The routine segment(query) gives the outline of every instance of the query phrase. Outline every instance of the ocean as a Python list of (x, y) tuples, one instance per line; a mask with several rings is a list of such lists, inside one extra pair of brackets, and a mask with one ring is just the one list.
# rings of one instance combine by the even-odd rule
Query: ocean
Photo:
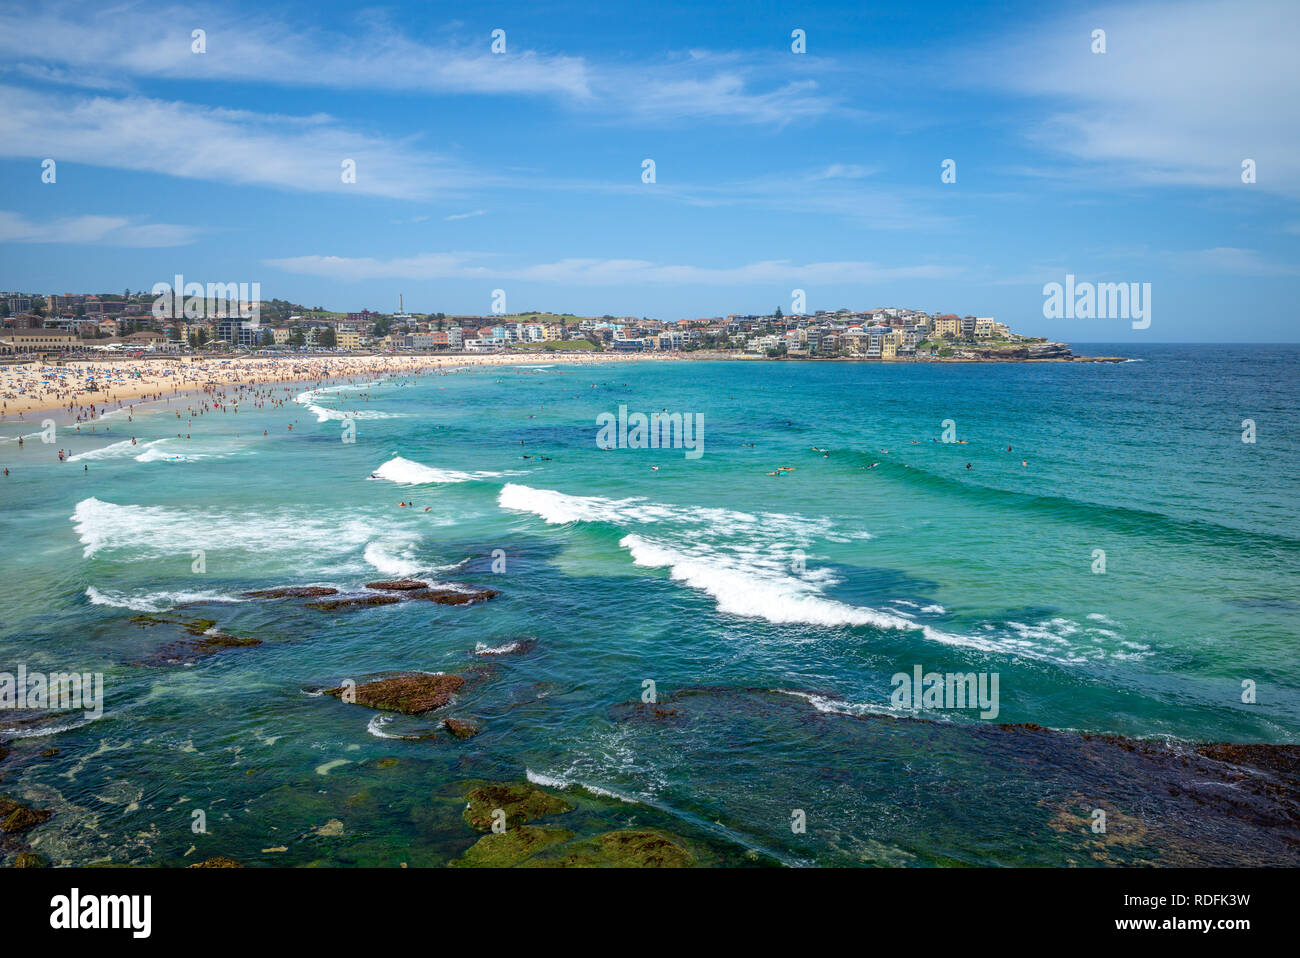
[[(575, 806), (547, 822), (583, 840), (623, 828), (666, 834), (699, 865), (907, 865), (1300, 864), (1295, 771), (1267, 752), (1206, 748), (1206, 743), (1293, 745), (1300, 742), (1300, 346), (1077, 345), (1076, 352), (1132, 357), (1125, 363), (957, 364), (671, 362), (493, 367), (288, 392), (283, 407), (252, 404), (176, 419), (197, 397), (137, 407), (42, 445), (31, 423), (1, 425), (0, 671), (103, 673), (103, 715), (0, 710), (0, 793), (53, 813), (22, 839), (56, 864), (125, 863), (178, 866), (221, 854), (247, 865), (443, 866), (480, 838), (461, 818), (467, 782), (530, 782)], [(461, 607), (414, 601), (327, 612), (298, 599), (247, 599), (246, 591), (311, 584), (355, 593), (371, 581), (400, 577), (500, 590), (495, 599)], [(453, 672), (469, 679), (448, 707), (420, 716), (375, 711), (320, 692), (398, 672)], [(702, 424), (698, 457), (686, 448), (600, 448), (598, 421), (624, 413), (678, 413)], [(996, 704), (910, 695), (917, 669), (996, 690)], [(260, 639), (258, 646), (195, 650), (203, 633)], [(441, 728), (447, 714), (478, 724), (479, 734), (461, 741)]]

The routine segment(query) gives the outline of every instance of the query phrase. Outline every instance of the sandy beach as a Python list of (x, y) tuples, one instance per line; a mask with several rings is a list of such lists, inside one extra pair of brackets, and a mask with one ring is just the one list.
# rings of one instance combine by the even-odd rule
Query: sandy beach
[(678, 359), (674, 354), (656, 353), (647, 354), (538, 352), (472, 355), (363, 355), (211, 358), (181, 357), (148, 359), (70, 361), (62, 365), (33, 362), (0, 367), (0, 422), (19, 421), (36, 413), (59, 412), (75, 420), (92, 419), (106, 411), (139, 401), (152, 401), (222, 386), (266, 386), (290, 382), (323, 383), (343, 378), (425, 373), (452, 367), (547, 364), (590, 365), (600, 363)]

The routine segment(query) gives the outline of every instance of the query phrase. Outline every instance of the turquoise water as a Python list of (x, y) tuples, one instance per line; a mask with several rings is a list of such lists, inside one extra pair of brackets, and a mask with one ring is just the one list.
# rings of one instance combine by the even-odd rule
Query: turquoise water
[[(3, 550), (0, 560), (0, 669), (104, 672), (104, 717), (0, 714), (12, 754), (0, 768), (0, 789), (56, 811), (27, 841), (60, 864), (108, 861), (177, 865), (220, 853), (251, 864), (444, 865), (478, 837), (459, 823), (459, 781), (532, 778), (579, 805), (567, 828), (654, 827), (678, 835), (705, 863), (896, 864), (1295, 863), (1295, 820), (1263, 801), (1250, 816), (1222, 809), (1224, 783), (1206, 784), (1191, 750), (1196, 742), (1296, 744), (1300, 739), (1300, 553), (1297, 346), (1089, 347), (1138, 359), (1124, 364), (633, 363), (480, 369), (330, 389), (276, 405), (254, 401), (177, 420), (192, 398), (122, 412), (49, 445), (0, 442)], [(295, 600), (241, 601), (244, 590), (314, 583), (355, 591), (371, 580), (410, 577), (499, 588), (498, 599), (462, 608), (415, 601), (330, 614)], [(448, 709), (423, 717), (381, 715), (313, 692), (399, 670), (458, 672), (474, 677)], [(619, 409), (703, 414), (705, 450), (597, 448), (596, 417)], [(891, 702), (891, 675), (923, 671), (997, 674), (997, 717), (966, 709), (913, 711)], [(131, 617), (173, 611), (263, 642), (173, 666), (151, 664), (150, 652), (179, 636)], [(438, 732), (443, 713), (480, 721), (481, 734), (460, 742)], [(1083, 733), (1139, 738), (1164, 751), (1154, 757)], [(1112, 816), (1111, 841), (1085, 827), (1095, 807)], [(522, 639), (536, 640), (522, 655), (481, 656)], [(659, 712), (642, 707), (647, 679), (654, 683)], [(190, 829), (193, 808), (206, 812), (207, 835)], [(1242, 442), (1242, 419), (1254, 419), (1258, 441)], [(342, 836), (316, 833), (331, 818), (343, 823)], [(806, 833), (790, 829), (793, 809), (806, 815)], [(0, 437), (35, 432), (9, 422)]]

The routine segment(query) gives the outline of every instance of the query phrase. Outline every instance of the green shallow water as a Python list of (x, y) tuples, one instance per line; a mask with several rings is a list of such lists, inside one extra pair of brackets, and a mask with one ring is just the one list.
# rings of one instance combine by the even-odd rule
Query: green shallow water
[[(57, 813), (26, 839), (55, 861), (181, 864), (220, 853), (250, 864), (445, 865), (479, 837), (459, 821), (459, 781), (535, 779), (580, 805), (553, 822), (583, 834), (628, 826), (676, 833), (705, 864), (898, 864), (1295, 863), (1295, 819), (1285, 802), (1265, 801), (1247, 815), (1227, 810), (1226, 785), (1186, 756), (1196, 741), (1295, 744), (1300, 730), (1296, 347), (1115, 347), (1141, 361), (1121, 364), (957, 365), (662, 363), (476, 370), (362, 386), (345, 384), (278, 408), (244, 399), (237, 412), (205, 411), (178, 440), (177, 403), (138, 408), (58, 437), (75, 458), (61, 465), (40, 441), (3, 442), (0, 669), (104, 672), (104, 717), (0, 715), (12, 754), (0, 768), (0, 790)], [(479, 720), (482, 734), (462, 743), (438, 731), (440, 717), (383, 716), (311, 692), (397, 670), (460, 671), (486, 666), (444, 713)], [(353, 591), (371, 580), (406, 576), (499, 588), (498, 599), (461, 609), (416, 602), (327, 614), (297, 600), (237, 601), (245, 590), (316, 583)], [(596, 448), (596, 416), (619, 408), (704, 414), (704, 452)], [(999, 714), (893, 709), (891, 675), (923, 671), (997, 673)], [(168, 625), (140, 626), (132, 616), (171, 609), (263, 643), (178, 666), (145, 665), (160, 645), (187, 637)], [(1078, 734), (1095, 732), (1172, 744), (1156, 756)], [(534, 639), (527, 654), (485, 659), (474, 652)], [(1098, 806), (1120, 824), (1099, 838), (1086, 825)], [(1005, 731), (998, 723), (1032, 723), (1065, 733)], [(640, 706), (646, 681), (656, 684), (659, 712)], [(208, 834), (191, 832), (192, 809), (206, 811)], [(1255, 419), (1259, 441), (1242, 443), (1242, 419)], [(343, 442), (344, 416), (355, 410), (355, 442)], [(314, 832), (333, 818), (343, 822), (342, 836)], [(937, 443), (949, 418), (961, 443)], [(806, 833), (790, 830), (793, 809), (807, 816)], [(1255, 683), (1257, 701), (1242, 702), (1242, 681)], [(35, 431), (9, 422), (0, 438)]]

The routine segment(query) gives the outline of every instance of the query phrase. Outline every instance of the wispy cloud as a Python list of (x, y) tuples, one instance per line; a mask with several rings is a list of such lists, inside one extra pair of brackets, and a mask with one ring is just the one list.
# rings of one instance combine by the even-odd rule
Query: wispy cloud
[[(580, 58), (546, 55), (524, 50), (492, 55), (486, 34), (478, 46), (430, 45), (409, 38), (373, 11), (359, 16), (347, 32), (333, 32), (264, 15), (246, 16), (212, 5), (175, 5), (164, 8), (114, 4), (56, 3), (38, 8), (0, 10), (0, 57), (10, 61), (35, 61), (98, 71), (108, 61), (132, 77), (267, 83), (292, 86), (453, 93), (560, 95), (582, 99), (590, 96), (587, 68)], [(192, 30), (205, 30), (206, 53), (192, 52)]]
[(944, 265), (889, 266), (867, 261), (839, 261), (798, 264), (788, 260), (767, 260), (731, 267), (662, 264), (636, 259), (569, 258), (553, 262), (513, 267), (486, 265), (482, 254), (449, 252), (385, 259), (313, 255), (265, 260), (263, 264), (292, 273), (352, 281), (380, 279), (432, 280), (437, 279), (478, 279), (535, 281), (581, 286), (660, 285), (697, 285), (742, 286), (760, 283), (870, 283), (888, 280), (952, 278), (963, 272), (959, 267)]
[[(666, 123), (694, 119), (719, 119), (778, 127), (835, 112), (855, 112), (821, 89), (816, 75), (828, 69), (820, 58), (784, 56), (778, 69), (769, 57), (711, 51), (668, 52), (639, 63), (593, 63), (583, 57), (526, 50), (508, 32), (506, 53), (492, 54), (490, 35), (466, 35), (463, 25), (436, 43), (409, 35), (380, 11), (363, 9), (343, 28), (327, 29), (267, 13), (251, 15), (204, 4), (177, 4), (163, 9), (64, 2), (44, 5), (40, 10), (0, 10), (0, 67), (44, 82), (118, 89), (133, 81), (198, 81), (419, 94), (548, 97), (600, 120)], [(193, 52), (191, 32), (205, 30), (206, 53)]]
[(444, 217), (444, 221), (456, 221), (481, 216), (486, 214), (486, 210), (481, 209), (468, 212), (448, 215)]
[(1254, 249), (1231, 247), (1218, 247), (1207, 249), (1163, 253), (1160, 257), (1172, 265), (1201, 274), (1207, 273), (1262, 277), (1292, 277), (1300, 275), (1300, 266), (1293, 263), (1283, 263), (1270, 260)]
[[(1300, 74), (1294, 67), (1296, 37), (1300, 35), (1300, 7), (1290, 0), (1243, 3), (1236, 0), (1201, 0), (1190, 3), (1161, 3), (1093, 8), (1085, 15), (1036, 22), (1020, 36), (990, 38), (983, 47), (960, 58), (957, 74), (1012, 92), (1047, 107), (1027, 135), (1044, 148), (1094, 166), (1097, 186), (1113, 186), (1118, 177), (1129, 182), (1208, 186), (1300, 194)], [(1257, 161), (1258, 185), (1248, 186), (1241, 182), (1242, 162), (1248, 158)], [(1106, 30), (1106, 53), (1091, 53), (1092, 30)]]
[(83, 244), (99, 244), (129, 247), (167, 247), (185, 245), (194, 242), (199, 232), (195, 227), (186, 225), (153, 223), (137, 223), (124, 216), (89, 215), (33, 221), (16, 212), (0, 210), (0, 242)]
[[(401, 142), (348, 129), (327, 115), (287, 116), (214, 108), (135, 96), (123, 97), (59, 95), (0, 85), (0, 98), (7, 106), (0, 114), (0, 155), (37, 157), (189, 178), (305, 191), (361, 194), (409, 199), (425, 198), (485, 179)], [(355, 183), (342, 182), (343, 160), (355, 161)]]

